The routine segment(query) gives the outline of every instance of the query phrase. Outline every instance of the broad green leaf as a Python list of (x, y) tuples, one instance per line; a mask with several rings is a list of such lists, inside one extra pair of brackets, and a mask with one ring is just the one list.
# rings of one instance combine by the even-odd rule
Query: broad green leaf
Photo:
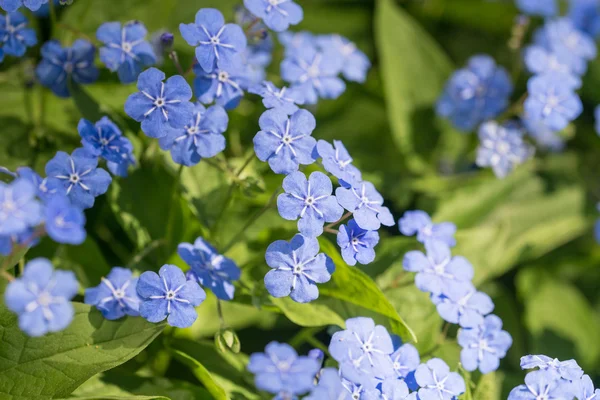
[(285, 316), (293, 322), (301, 326), (310, 327), (314, 327), (330, 325), (335, 325), (341, 328), (345, 328), (345, 321), (334, 311), (326, 305), (317, 303), (319, 302), (317, 301), (306, 304), (301, 304), (294, 301), (289, 298), (272, 298), (272, 302), (282, 311)]
[(350, 267), (343, 261), (336, 248), (330, 241), (324, 239), (319, 240), (322, 251), (331, 257), (335, 265), (336, 270), (332, 275), (332, 279), (327, 283), (319, 286), (319, 291), (322, 296), (330, 297), (350, 303), (378, 313), (388, 318), (390, 326), (393, 332), (399, 335), (405, 342), (410, 341), (417, 341), (415, 334), (398, 313), (385, 295), (373, 280), (358, 268)]
[(502, 385), (503, 377), (501, 373), (497, 372), (493, 372), (481, 376), (477, 384), (476, 390), (473, 395), (473, 400), (502, 400), (501, 394), (502, 390)]
[(573, 354), (585, 370), (596, 364), (600, 358), (600, 342), (597, 335), (600, 330), (600, 317), (588, 301), (575, 286), (564, 280), (559, 279), (547, 273), (544, 268), (529, 268), (521, 271), (517, 276), (516, 282), (519, 295), (523, 302), (525, 309), (524, 320), (532, 339), (530, 353), (535, 354), (550, 354), (554, 357), (561, 359), (573, 358)]
[(122, 364), (142, 351), (164, 329), (164, 324), (152, 324), (141, 318), (128, 317), (117, 321), (106, 321), (99, 312), (88, 305), (73, 303), (75, 310), (75, 316), (69, 327), (63, 331), (36, 338), (27, 337), (18, 327), (17, 318), (2, 305), (0, 309), (0, 329), (2, 336), (0, 343), (0, 397), (8, 399), (31, 400), (41, 400), (67, 396), (76, 388), (92, 376)]
[(228, 397), (224, 390), (216, 383), (208, 370), (197, 360), (183, 352), (174, 349), (173, 354), (178, 360), (189, 367), (191, 371), (212, 395), (217, 400), (228, 400)]
[(408, 166), (413, 172), (422, 173), (433, 170), (427, 161), (444, 130), (451, 135), (454, 143), (466, 140), (457, 133), (448, 129), (448, 125), (435, 118), (434, 105), (442, 90), (445, 82), (452, 71), (452, 64), (438, 45), (408, 14), (396, 5), (393, 0), (378, 0), (376, 4), (375, 29), (377, 47), (380, 60), (382, 76), (385, 82), (384, 90), (387, 102), (388, 115), (396, 144), (406, 160)]

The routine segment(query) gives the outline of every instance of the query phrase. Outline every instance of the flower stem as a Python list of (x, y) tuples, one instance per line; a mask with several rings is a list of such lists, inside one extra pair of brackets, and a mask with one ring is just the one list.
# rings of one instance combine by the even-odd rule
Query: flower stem
[(5, 270), (1, 270), (0, 272), (0, 276), (6, 280), (10, 282), (12, 282), (15, 278), (10, 274), (6, 271)]
[(175, 181), (172, 188), (172, 194), (170, 203), (171, 207), (169, 211), (167, 223), (167, 229), (165, 237), (167, 247), (171, 244), (175, 222), (175, 209), (177, 205), (176, 203), (178, 199), (179, 189), (179, 182), (180, 182), (184, 166), (185, 165), (180, 165), (176, 177)]
[(325, 225), (324, 230), (331, 233), (337, 233), (337, 229), (335, 232), (331, 232), (331, 228), (332, 228), (341, 223), (347, 219), (352, 216), (352, 212), (348, 212), (342, 216), (339, 220), (334, 222), (327, 225)]
[(185, 73), (181, 65), (176, 51), (174, 50), (168, 54), (168, 56), (173, 62), (178, 72), (182, 77), (183, 75), (184, 77)]
[(226, 328), (226, 324), (224, 319), (221, 301), (220, 299), (217, 299), (217, 311), (220, 322), (220, 326), (221, 330), (225, 329)]

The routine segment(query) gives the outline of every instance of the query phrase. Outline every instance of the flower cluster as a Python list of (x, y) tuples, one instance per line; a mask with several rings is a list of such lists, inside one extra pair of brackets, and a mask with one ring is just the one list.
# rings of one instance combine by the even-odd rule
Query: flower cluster
[(424, 244), (426, 252), (410, 251), (404, 255), (403, 266), (406, 271), (416, 272), (415, 284), (418, 289), (429, 294), (441, 317), (449, 323), (457, 324), (462, 328), (458, 335), (458, 343), (463, 349), (461, 353), (461, 362), (467, 371), (479, 370), (485, 374), (496, 370), (499, 366), (500, 359), (504, 358), (512, 343), (512, 338), (507, 332), (502, 330), (502, 321), (496, 315), (488, 315), (494, 310), (494, 304), (488, 295), (477, 290), (471, 281), (474, 274), (472, 265), (464, 257), (451, 255), (451, 247), (456, 244), (453, 235), (456, 228), (452, 223), (433, 224), (430, 218), (424, 211), (407, 211), (398, 223), (400, 230), (405, 235), (417, 235), (417, 239)]
[(32, 11), (36, 11), (40, 9), (43, 5), (48, 3), (49, 0), (0, 0), (0, 8), (8, 12), (14, 12), (22, 6), (26, 6), (25, 7)]
[(600, 397), (600, 389), (595, 389), (592, 380), (588, 375), (584, 375), (584, 371), (579, 366), (575, 360), (560, 361), (544, 355), (529, 355), (521, 358), (521, 368), (525, 370), (537, 369), (527, 374), (525, 378), (525, 384), (515, 387), (508, 396), (508, 400), (533, 400), (541, 398), (550, 399), (566, 399), (590, 400)]
[(350, 400), (354, 399), (375, 400), (387, 399), (404, 400), (454, 400), (465, 391), (465, 382), (459, 374), (451, 371), (446, 363), (440, 359), (434, 358), (422, 363), (415, 347), (410, 344), (403, 344), (399, 338), (391, 335), (383, 326), (377, 325), (369, 318), (359, 317), (346, 320), (346, 329), (333, 334), (329, 347), (329, 352), (334, 360), (339, 364), (339, 369), (329, 367), (321, 369), (323, 354), (318, 350), (311, 351), (308, 356), (299, 356), (291, 346), (275, 342), (270, 343), (265, 349), (265, 353), (256, 353), (251, 355), (247, 369), (255, 375), (255, 384), (257, 388), (276, 395), (275, 399), (287, 399), (308, 393), (307, 400)]

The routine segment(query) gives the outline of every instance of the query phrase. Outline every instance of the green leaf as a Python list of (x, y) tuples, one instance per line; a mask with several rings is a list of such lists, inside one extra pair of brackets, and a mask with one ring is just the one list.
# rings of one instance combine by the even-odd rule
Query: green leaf
[(107, 275), (110, 271), (111, 267), (105, 259), (100, 249), (92, 236), (88, 235), (85, 241), (81, 245), (75, 246), (69, 246), (65, 247), (64, 252), (53, 260), (55, 267), (62, 269), (66, 269), (74, 271), (80, 284), (84, 287), (91, 287), (99, 284), (102, 277)]
[(308, 327), (316, 327), (330, 325), (335, 325), (343, 329), (345, 328), (345, 322), (343, 318), (325, 304), (319, 304), (318, 300), (307, 304), (301, 304), (296, 302), (289, 298), (272, 298), (272, 302), (280, 309), (285, 316), (293, 322), (301, 326)]
[(217, 400), (228, 400), (229, 398), (223, 389), (216, 383), (208, 370), (198, 361), (192, 357), (181, 351), (173, 349), (173, 355), (181, 362), (189, 367), (194, 375), (206, 388), (213, 396)]
[(0, 330), (2, 337), (0, 344), (0, 398), (23, 400), (28, 399), (41, 400), (67, 396), (81, 384), (95, 374), (116, 367), (140, 353), (164, 329), (164, 324), (152, 324), (141, 318), (128, 317), (118, 321), (106, 321), (99, 312), (88, 305), (73, 303), (75, 310), (75, 316), (69, 327), (63, 331), (36, 338), (27, 337), (18, 327), (16, 316), (6, 309), (3, 304), (0, 308)]
[(407, 14), (391, 0), (378, 0), (376, 4), (375, 29), (376, 39), (380, 61), (388, 112), (395, 142), (405, 158), (408, 166), (413, 172), (422, 173), (432, 170), (428, 160), (444, 130), (452, 136), (453, 144), (466, 140), (436, 118), (433, 107), (443, 88), (445, 81), (452, 71), (452, 64), (437, 43)]
[(110, 395), (93, 395), (95, 396), (74, 397), (70, 397), (62, 400), (170, 400), (168, 397), (160, 396), (131, 395), (118, 395), (114, 396)]
[(100, 109), (100, 105), (89, 94), (82, 86), (71, 79), (68, 79), (68, 85), (69, 91), (77, 108), (83, 117), (91, 122), (95, 122), (99, 120), (104, 116)]
[(473, 400), (502, 400), (502, 384), (503, 378), (501, 374), (497, 372), (494, 372), (483, 375), (478, 382), (476, 389), (473, 395)]
[(412, 330), (404, 321), (382, 291), (370, 277), (360, 270), (356, 268), (350, 267), (343, 261), (336, 248), (331, 242), (325, 239), (319, 239), (321, 250), (332, 258), (336, 268), (331, 280), (327, 283), (319, 286), (319, 291), (321, 295), (333, 298), (357, 305), (364, 308), (375, 312), (388, 318), (390, 326), (393, 332), (399, 335), (405, 342), (412, 341), (416, 342), (417, 338)]

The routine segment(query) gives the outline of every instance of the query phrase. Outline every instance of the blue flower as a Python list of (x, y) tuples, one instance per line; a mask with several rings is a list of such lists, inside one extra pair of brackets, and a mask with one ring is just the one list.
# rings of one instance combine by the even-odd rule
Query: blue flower
[(94, 124), (86, 119), (80, 119), (77, 129), (82, 139), (81, 143), (86, 150), (92, 155), (97, 157), (101, 157), (105, 160), (119, 164), (123, 161), (125, 155), (131, 153), (132, 146), (130, 141), (122, 135), (121, 130), (108, 117), (104, 117)]
[(264, 81), (259, 86), (249, 88), (249, 92), (260, 95), (263, 99), (262, 101), (264, 106), (269, 109), (277, 109), (288, 115), (291, 115), (298, 111), (298, 104), (303, 104), (304, 103), (302, 95), (298, 90), (290, 89), (286, 87), (279, 89), (273, 83), (268, 81)]
[(525, 48), (524, 59), (527, 68), (531, 73), (539, 75), (555, 73), (570, 75), (578, 82), (577, 88), (581, 85), (579, 77), (585, 74), (587, 67), (586, 63), (579, 62), (580, 59), (572, 57), (569, 53), (563, 52), (556, 52), (539, 45), (533, 45)]
[(574, 397), (571, 392), (572, 389), (569, 381), (558, 379), (553, 375), (546, 371), (534, 371), (527, 374), (525, 378), (525, 385), (518, 386), (511, 391), (507, 400), (538, 400), (542, 398), (549, 400), (561, 400), (570, 399)]
[(464, 328), (472, 328), (482, 324), (484, 320), (484, 316), (492, 312), (495, 307), (490, 297), (485, 293), (477, 291), (473, 285), (469, 282), (465, 282), (464, 284), (454, 285), (442, 295), (432, 296), (433, 303), (437, 306), (437, 310), (441, 317), (448, 322), (459, 325)]
[(300, 109), (289, 118), (284, 112), (275, 109), (264, 112), (259, 119), (260, 130), (253, 139), (254, 149), (258, 158), (262, 161), (267, 161), (274, 172), (280, 174), (288, 174), (298, 170), (300, 164), (307, 165), (312, 164), (316, 159), (316, 141), (311, 135), (316, 125), (316, 120), (310, 112)]
[(494, 371), (499, 368), (500, 359), (504, 358), (508, 350), (512, 344), (512, 336), (502, 329), (502, 322), (500, 318), (494, 315), (487, 315), (482, 324), (470, 329), (460, 329), (458, 336), (458, 343), (463, 348), (461, 352), (461, 362), (464, 368), (468, 371), (474, 371), (479, 368), (482, 374), (486, 374)]
[(84, 209), (93, 207), (94, 202), (94, 198), (106, 192), (112, 179), (108, 173), (102, 168), (97, 168), (98, 160), (92, 156), (83, 148), (78, 148), (70, 155), (64, 152), (60, 151), (46, 164), (45, 171), (48, 178), (48, 185), (57, 189), (56, 193), (68, 196), (73, 205)]
[(420, 364), (420, 357), (416, 348), (411, 344), (406, 343), (398, 347), (390, 356), (392, 363), (392, 367), (398, 378), (406, 379), (410, 373), (414, 372)]
[(248, 86), (244, 68), (240, 59), (228, 66), (224, 67), (218, 65), (216, 69), (209, 73), (205, 72), (199, 65), (194, 66), (194, 70), (196, 77), (194, 80), (194, 92), (200, 102), (206, 104), (215, 103), (227, 109), (233, 109), (238, 105), (244, 93), (243, 89)]
[(227, 113), (222, 107), (217, 105), (206, 108), (199, 103), (195, 105), (194, 113), (186, 125), (182, 128), (169, 130), (168, 135), (159, 139), (160, 147), (165, 150), (170, 150), (173, 161), (181, 165), (192, 166), (198, 164), (202, 158), (207, 158), (212, 157), (224, 150), (226, 146), (226, 140), (223, 134), (226, 131), (229, 119)]
[(530, 137), (534, 139), (537, 145), (543, 149), (556, 152), (563, 150), (565, 143), (564, 139), (556, 131), (549, 128), (543, 120), (531, 118), (528, 114), (521, 115), (521, 122), (525, 130), (526, 130)]
[(333, 188), (331, 181), (324, 173), (317, 171), (312, 173), (308, 179), (302, 172), (296, 171), (285, 177), (283, 184), (284, 193), (278, 196), (277, 203), (279, 213), (285, 220), (295, 220), (299, 218), (298, 225), (298, 229), (301, 234), (308, 237), (317, 237), (323, 233), (323, 226), (325, 222), (334, 222), (340, 219), (343, 213), (343, 209), (332, 194)]
[(557, 131), (564, 129), (569, 123), (577, 118), (583, 110), (583, 106), (579, 97), (574, 91), (573, 81), (560, 74), (545, 74), (547, 75), (538, 76), (531, 78), (528, 82), (528, 97), (525, 101), (524, 106), (524, 110), (532, 119), (542, 121), (552, 130)]
[(557, 379), (560, 378), (570, 381), (579, 379), (583, 374), (583, 370), (579, 366), (575, 360), (559, 361), (558, 359), (549, 357), (544, 355), (529, 355), (521, 357), (520, 363), (521, 369), (532, 369), (537, 367), (541, 370), (546, 371)]
[(546, 18), (556, 16), (558, 12), (558, 6), (556, 0), (516, 0), (517, 7), (525, 14), (535, 16), (541, 16)]
[(364, 82), (371, 64), (367, 56), (362, 51), (358, 50), (355, 44), (344, 37), (336, 34), (331, 35), (325, 35), (317, 37), (316, 42), (319, 47), (325, 52), (336, 52), (343, 61), (342, 69), (341, 71), (344, 77), (349, 81)]
[(575, 392), (576, 398), (583, 400), (595, 400), (600, 399), (600, 389), (595, 389), (594, 384), (589, 375), (583, 375), (581, 379), (574, 382)]
[(449, 222), (444, 222), (436, 224), (432, 223), (430, 216), (425, 212), (420, 210), (406, 211), (402, 217), (398, 222), (399, 229), (402, 234), (406, 236), (410, 236), (417, 235), (417, 240), (422, 243), (432, 240), (437, 240), (442, 242), (451, 247), (456, 246), (456, 242), (454, 235), (456, 232), (456, 225)]
[(361, 400), (417, 400), (417, 392), (410, 393), (407, 385), (404, 381), (394, 378), (387, 378), (381, 385), (381, 390), (373, 389), (366, 392), (362, 395)]
[(44, 4), (48, 3), (48, 0), (0, 0), (0, 8), (8, 12), (14, 12), (22, 6), (24, 6), (29, 9), (33, 11), (37, 11)]
[(301, 22), (303, 18), (303, 12), (302, 8), (291, 0), (244, 0), (245, 7), (255, 16), (262, 19), (266, 26), (273, 30), (273, 31), (280, 32), (287, 30), (290, 25), (295, 25)]
[(595, 126), (595, 130), (598, 135), (600, 135), (600, 105), (599, 105), (595, 107), (594, 112)]
[(333, 262), (327, 255), (319, 252), (319, 244), (317, 240), (297, 234), (288, 242), (281, 240), (276, 241), (268, 246), (265, 257), (267, 264), (272, 268), (266, 275), (264, 279), (266, 288), (272, 296), (277, 298), (289, 296), (296, 302), (305, 303), (317, 299), (319, 294), (317, 284), (328, 282), (335, 269)]
[(339, 97), (345, 90), (346, 86), (343, 80), (338, 77), (343, 65), (343, 60), (333, 51), (322, 52), (311, 46), (307, 46), (285, 58), (281, 65), (281, 75), (284, 80), (293, 84), (292, 88), (298, 90), (302, 95), (306, 104), (316, 104), (319, 97), (326, 99), (334, 99)]
[(346, 320), (346, 330), (336, 332), (332, 337), (329, 347), (329, 351), (332, 357), (341, 364), (341, 374), (355, 383), (364, 382), (370, 377), (384, 378), (389, 375), (392, 370), (392, 362), (389, 356), (394, 350), (392, 339), (385, 327), (375, 324), (371, 318), (359, 317)]
[(191, 267), (192, 277), (196, 280), (203, 286), (209, 288), (219, 299), (226, 300), (232, 300), (234, 296), (235, 288), (232, 282), (238, 280), (241, 274), (240, 270), (234, 261), (218, 253), (217, 250), (200, 237), (196, 239), (193, 245), (189, 243), (181, 243), (178, 247), (178, 253), (183, 260)]
[(28, 28), (28, 22), (24, 15), (19, 12), (14, 12), (12, 13), (8, 13), (4, 16), (0, 16), (0, 43), (3, 43), (2, 49), (5, 54), (20, 57), (25, 54), (27, 47), (31, 47), (37, 44), (37, 40), (35, 30)]
[(403, 261), (403, 266), (405, 270), (412, 272), (417, 272), (415, 279), (415, 284), (419, 290), (430, 293), (434, 295), (447, 294), (457, 286), (472, 280), (474, 274), (472, 265), (464, 257), (458, 256), (452, 257), (449, 246), (436, 240), (425, 243), (427, 255), (419, 251), (411, 251), (405, 254)]
[(136, 160), (133, 154), (133, 146), (131, 142), (126, 137), (122, 137), (122, 145), (120, 154), (121, 158), (118, 162), (111, 161), (107, 161), (107, 167), (112, 174), (117, 176), (124, 177), (128, 177), (128, 171), (129, 167), (136, 164)]
[(306, 397), (306, 400), (353, 400), (352, 391), (344, 384), (343, 380), (339, 375), (338, 370), (334, 368), (324, 368), (320, 373), (318, 384), (314, 387), (309, 396)]
[(30, 227), (36, 227), (42, 220), (42, 207), (40, 203), (36, 198), (36, 187), (24, 178), (17, 178), (9, 184), (0, 181), (0, 235), (10, 235), (19, 234), (25, 231)]
[(569, 8), (568, 17), (578, 29), (593, 37), (600, 35), (600, 4), (595, 0), (571, 0), (569, 3)]
[(41, 49), (42, 60), (36, 68), (36, 75), (41, 84), (49, 88), (59, 97), (69, 97), (68, 80), (72, 78), (74, 82), (81, 84), (90, 84), (94, 82), (98, 79), (99, 71), (94, 65), (95, 48), (92, 44), (84, 40), (79, 39), (74, 42), (72, 47), (63, 48), (58, 41), (54, 40), (49, 41), (44, 44)]
[(100, 48), (100, 59), (106, 65), (109, 70), (117, 72), (119, 78), (122, 83), (134, 83), (144, 68), (155, 64), (156, 58), (152, 45), (146, 40), (147, 31), (143, 23), (136, 21), (131, 21), (122, 26), (120, 22), (107, 22), (102, 24), (98, 29), (96, 33), (96, 38), (106, 46)]
[(477, 152), (476, 164), (480, 167), (491, 167), (495, 175), (499, 178), (504, 178), (513, 170), (515, 166), (524, 162), (533, 155), (533, 150), (522, 138), (523, 133), (520, 129), (507, 125), (502, 126), (494, 121), (490, 121), (481, 125), (478, 132), (480, 142)]
[(85, 223), (85, 216), (82, 210), (78, 207), (73, 206), (67, 197), (60, 195), (55, 195), (46, 203), (45, 216), (45, 228), (50, 238), (59, 243), (78, 245), (84, 242), (86, 237), (86, 232), (84, 227)]
[(316, 375), (320, 368), (320, 363), (316, 360), (312, 358), (304, 356), (299, 356), (291, 346), (285, 343), (271, 342), (265, 348), (265, 353), (255, 353), (251, 354), (248, 365), (248, 370), (255, 375), (255, 384), (258, 389), (276, 394), (282, 392), (286, 392), (293, 395), (300, 395), (305, 393), (313, 387), (313, 382)]
[(597, 50), (594, 41), (590, 36), (576, 28), (568, 18), (561, 18), (547, 21), (544, 26), (537, 31), (534, 36), (535, 42), (558, 54), (569, 54), (573, 57), (580, 60), (580, 62), (590, 61), (596, 57)]
[(74, 311), (72, 304), (68, 301), (78, 293), (78, 284), (73, 271), (54, 271), (52, 265), (49, 260), (42, 258), (37, 258), (28, 262), (25, 266), (22, 276), (9, 283), (4, 296), (7, 308), (18, 315), (19, 328), (28, 335), (34, 337), (41, 336), (49, 332), (56, 332), (65, 329), (73, 319)]
[(86, 289), (84, 303), (96, 306), (105, 318), (109, 320), (115, 320), (127, 315), (132, 316), (140, 316), (139, 309), (141, 300), (137, 293), (136, 288), (139, 279), (132, 276), (132, 271), (126, 268), (118, 267), (113, 267), (107, 276), (101, 278), (101, 282), (98, 286)]
[(130, 95), (125, 104), (125, 112), (132, 118), (141, 123), (142, 130), (148, 137), (157, 138), (166, 136), (171, 128), (178, 129), (184, 128), (191, 120), (194, 110), (194, 106), (190, 101), (193, 92), (183, 77), (178, 75), (170, 77), (164, 83), (165, 73), (155, 68), (150, 68), (139, 75), (137, 86), (139, 92)]
[(383, 198), (377, 191), (372, 183), (364, 181), (355, 184), (350, 188), (346, 188), (340, 187), (336, 189), (336, 196), (339, 204), (347, 210), (353, 213), (357, 224), (361, 228), (367, 230), (378, 230), (382, 224), (386, 226), (394, 226), (394, 220), (392, 215), (388, 208), (383, 206)]
[(285, 50), (284, 55), (288, 57), (292, 56), (306, 48), (312, 47), (316, 47), (317, 44), (315, 36), (311, 33), (307, 31), (303, 31), (297, 32), (286, 31), (279, 34), (278, 37), (280, 43), (284, 46)]
[(317, 150), (318, 154), (322, 159), (322, 163), (325, 170), (333, 175), (340, 180), (340, 185), (347, 187), (357, 184), (362, 180), (362, 175), (359, 169), (352, 165), (353, 160), (341, 141), (335, 140), (333, 142), (333, 146), (328, 142), (320, 139), (317, 144)]
[(416, 382), (420, 387), (418, 394), (420, 400), (453, 400), (461, 394), (465, 392), (466, 388), (463, 378), (457, 372), (451, 372), (447, 364), (442, 360), (438, 358), (433, 358), (418, 367), (415, 373)]
[(139, 278), (137, 285), (137, 292), (142, 300), (139, 310), (141, 316), (151, 322), (155, 323), (160, 322), (167, 318), (168, 324), (175, 327), (184, 328), (191, 326), (197, 318), (197, 313), (194, 307), (200, 305), (206, 298), (205, 292), (195, 281), (187, 280), (183, 272), (177, 266), (166, 264), (161, 267), (158, 274), (152, 271), (146, 271)]
[(345, 262), (349, 265), (353, 266), (358, 262), (364, 265), (371, 263), (375, 258), (375, 252), (374, 247), (379, 243), (379, 235), (377, 231), (371, 231), (365, 230), (359, 227), (353, 218), (345, 225), (340, 225), (337, 237), (337, 243), (340, 247), (342, 256)]
[(466, 67), (455, 72), (446, 84), (444, 91), (437, 103), (436, 110), (439, 115), (450, 120), (457, 128), (466, 131), (471, 131), (482, 122), (497, 117), (508, 106), (513, 87), (508, 74), (504, 68), (497, 66), (492, 58), (486, 55), (479, 55), (471, 58)]
[(223, 15), (219, 10), (211, 8), (203, 8), (198, 11), (195, 18), (195, 23), (187, 24), (180, 24), (180, 31), (184, 39), (192, 46), (196, 46), (195, 54), (200, 66), (205, 72), (210, 73), (214, 71), (217, 65), (223, 68), (228, 68), (235, 62), (234, 56), (244, 51), (246, 47), (247, 43), (246, 37), (241, 27), (235, 24), (226, 24)]
[(56, 192), (59, 185), (53, 184), (50, 182), (52, 186), (48, 186), (48, 178), (43, 178), (29, 167), (19, 167), (17, 170), (18, 176), (23, 178), (27, 180), (33, 184), (37, 189), (37, 195), (41, 200), (45, 202), (49, 200)]
[(0, 255), (6, 256), (10, 254), (12, 250), (12, 240), (11, 236), (7, 235), (0, 235)]

